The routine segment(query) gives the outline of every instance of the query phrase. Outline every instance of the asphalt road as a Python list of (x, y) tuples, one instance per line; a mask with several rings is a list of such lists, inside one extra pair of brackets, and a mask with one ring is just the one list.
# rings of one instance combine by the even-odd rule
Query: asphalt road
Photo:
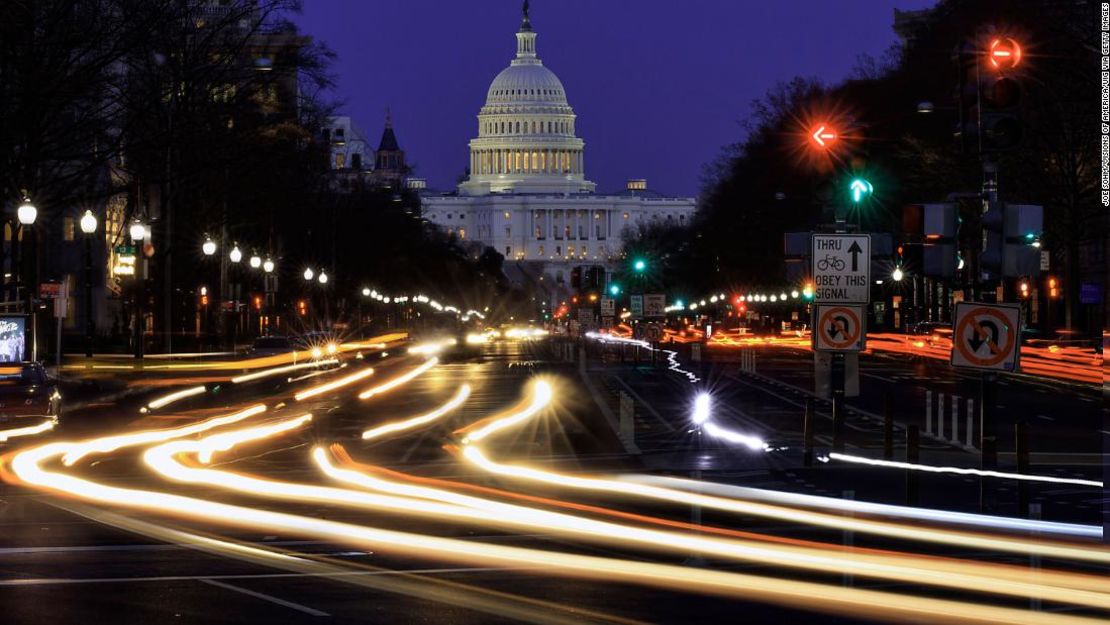
[[(354, 460), (414, 476), (501, 490), (513, 484), (460, 461), (444, 446), (458, 443), (456, 429), (518, 407), (537, 376), (553, 382), (556, 402), (540, 416), (497, 436), (496, 455), (533, 467), (584, 474), (649, 473), (812, 494), (901, 503), (905, 479), (903, 473), (830, 465), (801, 469), (798, 452), (805, 395), (789, 386), (805, 384), (802, 356), (778, 352), (761, 355), (758, 372), (788, 385), (782, 387), (725, 365), (698, 368), (702, 383), (659, 367), (616, 362), (592, 351), (585, 362), (569, 362), (547, 342), (496, 342), (474, 357), (449, 359), (397, 389), (363, 400), (343, 389), (296, 402), (292, 393), (373, 366), (377, 371), (357, 388), (405, 374), (424, 360), (400, 351), (348, 361), (344, 369), (290, 382), (286, 376), (244, 385), (210, 384), (208, 392), (143, 415), (138, 410), (168, 389), (140, 386), (110, 402), (90, 401), (69, 412), (57, 432), (34, 440), (14, 439), (0, 449), (3, 454), (48, 440), (69, 440), (189, 424), (260, 401), (271, 406), (264, 423), (312, 412), (309, 426), (217, 456), (211, 468), (290, 483), (331, 485), (308, 457), (314, 445), (340, 442)], [(717, 623), (721, 621), (855, 623), (860, 618), (807, 611), (807, 601), (752, 601), (687, 590), (561, 575), (545, 566), (499, 566), (389, 548), (366, 548), (290, 531), (273, 531), (248, 521), (215, 522), (56, 495), (10, 483), (0, 485), (0, 597), (5, 623), (113, 622), (252, 623), (270, 622), (407, 623), (596, 622)], [(777, 576), (873, 590), (935, 594), (911, 584), (788, 571), (775, 563), (706, 561), (696, 552), (651, 553), (624, 545), (570, 539), (547, 531), (512, 531), (497, 520), (467, 521), (302, 499), (280, 500), (254, 492), (166, 481), (144, 465), (137, 449), (124, 449), (84, 459), (73, 471), (82, 477), (125, 489), (142, 489), (317, 519), (458, 539), (473, 544), (539, 549), (638, 562), (693, 564), (707, 570)], [(727, 515), (697, 508), (630, 500), (611, 494), (585, 493), (574, 497), (574, 506), (617, 506), (627, 514), (755, 532), (786, 539), (889, 549), (894, 541), (755, 516)], [(696, 389), (712, 391), (714, 421), (767, 440), (774, 452), (752, 451), (698, 434), (689, 421)], [(920, 363), (867, 362), (866, 372), (886, 379), (900, 406), (910, 406), (923, 384), (958, 385), (963, 381), (937, 370), (913, 383), (896, 377), (920, 373)], [(464, 383), (472, 385), (471, 397), (445, 420), (390, 437), (364, 442), (361, 431), (426, 412), (443, 403)], [(1090, 489), (1034, 488), (1048, 519), (1094, 523)], [(973, 509), (978, 481), (938, 476), (922, 482), (922, 504), (951, 509)], [(1028, 559), (968, 549), (915, 545), (914, 552), (1028, 565)], [(858, 416), (851, 421), (851, 450), (867, 453), (877, 448), (877, 425)], [(1084, 396), (1049, 384), (1044, 411), (1082, 409)], [(631, 436), (620, 436), (620, 395), (631, 398), (634, 428)], [(540, 485), (519, 492), (528, 497), (556, 500), (568, 496), (565, 489)], [(967, 462), (966, 452), (932, 441), (928, 453)], [(1037, 413), (1037, 387), (1028, 387), (1014, 403)], [(1009, 506), (1013, 491), (999, 488), (999, 506)], [(1083, 473), (1082, 467), (1054, 468), (1062, 476)], [(858, 400), (862, 409), (875, 410), (869, 395)]]

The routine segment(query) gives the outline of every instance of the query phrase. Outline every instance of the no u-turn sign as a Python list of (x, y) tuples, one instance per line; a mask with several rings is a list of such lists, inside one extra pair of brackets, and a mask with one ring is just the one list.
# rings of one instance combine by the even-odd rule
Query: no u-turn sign
[(953, 330), (951, 362), (954, 366), (993, 370), (1014, 371), (1018, 369), (1020, 350), (1020, 306), (1013, 304), (987, 304), (972, 302), (961, 302), (957, 304)]
[(814, 348), (818, 351), (862, 351), (865, 345), (865, 314), (863, 306), (841, 305), (816, 305), (814, 311), (814, 323), (812, 332)]

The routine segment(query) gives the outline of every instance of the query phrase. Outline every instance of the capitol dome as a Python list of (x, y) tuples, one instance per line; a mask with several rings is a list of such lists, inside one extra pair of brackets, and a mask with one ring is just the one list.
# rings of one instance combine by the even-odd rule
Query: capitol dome
[(575, 135), (575, 114), (568, 102), (563, 84), (553, 72), (545, 67), (536, 52), (536, 34), (532, 29), (526, 5), (522, 23), (517, 35), (517, 52), (511, 63), (496, 76), (488, 88), (486, 101), (478, 116), (478, 136), (470, 141), (470, 176), (458, 188), (463, 195), (483, 195), (491, 193), (592, 193), (597, 186), (584, 177), (584, 142)]
[(552, 103), (565, 105), (567, 101), (562, 83), (554, 73), (542, 65), (538, 60), (535, 64), (513, 64), (501, 71), (491, 84), (487, 94), (486, 106), (516, 103), (533, 103), (537, 104)]

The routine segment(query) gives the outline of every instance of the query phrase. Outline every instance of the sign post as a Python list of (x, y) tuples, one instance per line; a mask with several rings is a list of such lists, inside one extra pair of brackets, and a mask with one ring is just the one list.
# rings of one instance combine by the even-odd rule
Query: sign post
[(821, 306), (821, 304), (867, 304), (870, 300), (871, 238), (869, 234), (816, 234), (812, 236), (812, 270), (814, 293), (814, 349), (831, 352), (830, 384), (833, 403), (833, 451), (844, 451), (845, 394), (845, 353), (862, 350), (865, 342), (865, 312), (863, 306)]
[[(1020, 324), (1020, 304), (987, 304), (976, 302), (959, 302), (956, 306), (953, 329), (951, 364), (957, 367), (979, 369), (982, 373), (980, 384), (980, 435), (981, 469), (986, 470), (997, 470), (997, 436), (992, 410), (997, 400), (997, 371), (1015, 371), (1019, 368), (1021, 331)], [(981, 479), (980, 484), (980, 509), (986, 512), (987, 500)]]

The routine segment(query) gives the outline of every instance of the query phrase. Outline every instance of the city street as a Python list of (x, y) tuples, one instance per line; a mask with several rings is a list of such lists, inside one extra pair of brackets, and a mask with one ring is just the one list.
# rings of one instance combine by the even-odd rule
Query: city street
[[(272, 618), (284, 622), (423, 622), (433, 613), (435, 622), (714, 622), (740, 611), (758, 618), (806, 618), (805, 609), (826, 612), (825, 622), (857, 622), (820, 596), (842, 592), (858, 615), (869, 609), (855, 591), (879, 591), (889, 598), (866, 597), (897, 612), (910, 596), (932, 596), (929, 586), (901, 576), (924, 562), (909, 553), (938, 555), (954, 569), (976, 560), (1029, 568), (1029, 557), (975, 546), (899, 540), (890, 535), (843, 531), (832, 526), (798, 522), (791, 507), (822, 505), (783, 502), (785, 513), (741, 511), (760, 497), (733, 487), (899, 505), (904, 503), (904, 470), (836, 465), (800, 466), (800, 418), (805, 396), (789, 377), (801, 354), (761, 354), (758, 376), (719, 366), (696, 370), (706, 380), (690, 384), (691, 364), (676, 360), (683, 370), (613, 360), (597, 342), (496, 340), (461, 354), (439, 339), (347, 352), (341, 368), (208, 384), (208, 391), (141, 414), (139, 410), (178, 387), (148, 385), (107, 411), (93, 401), (66, 414), (54, 432), (9, 441), (4, 450), (0, 594), (10, 623), (68, 622), (88, 613), (112, 613), (115, 622), (238, 622)], [(1068, 531), (1098, 523), (1099, 489), (1038, 484), (1032, 490), (1046, 520), (1065, 522)], [(977, 479), (937, 475), (923, 479), (922, 509), (976, 512)], [(908, 556), (886, 573), (852, 575), (857, 566), (840, 561), (835, 574), (812, 563), (792, 563), (795, 549)], [(712, 422), (767, 442), (762, 450), (704, 434), (691, 420), (694, 395), (705, 388), (713, 394)], [(38, 476), (21, 462), (47, 441), (92, 441), (72, 467), (48, 458)], [(870, 421), (852, 417), (848, 452), (875, 456), (881, 444)], [(1013, 605), (1015, 600), (957, 590), (944, 580), (941, 605)], [(925, 446), (922, 460), (973, 466), (973, 455), (934, 442)], [(256, 404), (270, 409), (205, 433), (180, 432)], [(572, 475), (624, 482), (625, 497), (561, 482)], [(312, 450), (328, 450), (331, 464), (373, 481), (362, 484), (326, 477)], [(1087, 403), (1073, 390), (1048, 384), (1060, 416)], [(622, 391), (634, 399), (633, 437), (628, 438), (614, 420)], [(1038, 565), (1076, 572), (1105, 567), (1100, 554), (1094, 562), (1046, 558)], [(1004, 516), (1012, 516), (1012, 481), (988, 480)], [(472, 439), (494, 424), (485, 463), (467, 462), (459, 450), (487, 447)], [(786, 588), (761, 592), (759, 580), (797, 579), (807, 590), (789, 600)], [(914, 369), (879, 359), (864, 364), (877, 377), (903, 376)], [(918, 373), (923, 384), (953, 384), (952, 374), (937, 367)], [(564, 514), (603, 523), (609, 534), (563, 525)], [(363, 431), (419, 416), (424, 420), (363, 440)], [(1082, 467), (1037, 467), (1037, 473), (1065, 477), (1089, 475)], [(724, 507), (685, 505), (683, 493), (702, 491)], [(157, 462), (147, 455), (172, 437), (186, 442)], [(215, 441), (224, 433), (247, 433), (213, 445), (209, 461), (192, 441)], [(164, 473), (176, 457), (183, 472), (202, 470), (188, 483)], [(593, 567), (618, 566), (606, 574), (541, 554), (565, 554)], [(958, 520), (933, 519), (920, 526), (972, 531)], [(1061, 612), (1046, 597), (1046, 617), (1099, 613), (1091, 608)], [(117, 441), (113, 435), (174, 430), (179, 434)], [(705, 552), (682, 546), (681, 535), (708, 538)], [(704, 480), (695, 490), (659, 479), (664, 476)], [(550, 383), (551, 403), (536, 403), (539, 382)], [(511, 477), (512, 465), (526, 465), (542, 474)], [(1090, 550), (1090, 538), (1067, 536), (1064, 543)], [(81, 478), (79, 484), (49, 482), (53, 473)], [(767, 554), (732, 550), (754, 540)], [(737, 575), (727, 587), (704, 575)], [(666, 493), (636, 496), (636, 484)], [(894, 509), (864, 517), (898, 519)], [(648, 563), (675, 577), (656, 579)], [(915, 390), (907, 389), (898, 402), (911, 403)], [(255, 515), (260, 511), (281, 512), (281, 519)], [(1026, 533), (992, 530), (994, 537)], [(446, 543), (422, 545), (431, 536)]]

